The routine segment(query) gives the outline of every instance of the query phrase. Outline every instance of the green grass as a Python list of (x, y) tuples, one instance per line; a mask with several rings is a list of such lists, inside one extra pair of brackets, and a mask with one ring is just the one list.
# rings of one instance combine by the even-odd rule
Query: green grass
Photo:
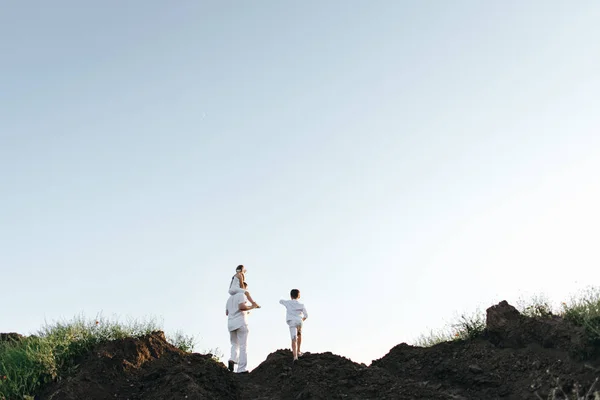
[(600, 288), (592, 287), (579, 296), (571, 298), (568, 302), (563, 302), (560, 314), (566, 319), (577, 325), (584, 327), (590, 339), (595, 342), (600, 342)]
[(485, 316), (483, 312), (479, 310), (472, 314), (463, 314), (457, 318), (457, 321), (445, 328), (438, 330), (433, 330), (427, 335), (422, 335), (415, 341), (415, 345), (422, 347), (430, 347), (441, 343), (459, 340), (465, 340), (474, 339), (480, 336), (483, 332), (485, 328)]
[[(73, 373), (77, 366), (75, 362), (76, 358), (85, 353), (98, 343), (131, 337), (136, 338), (161, 330), (161, 326), (153, 319), (143, 321), (129, 320), (124, 323), (109, 320), (101, 317), (89, 321), (83, 317), (77, 317), (70, 321), (47, 324), (34, 335), (25, 338), (18, 342), (0, 342), (0, 399), (26, 399), (38, 392), (41, 387), (49, 382), (63, 378)], [(194, 349), (195, 341), (194, 336), (187, 336), (180, 332), (176, 332), (174, 336), (167, 336), (167, 340), (175, 346), (186, 352), (190, 352)]]
[(167, 341), (176, 347), (185, 352), (189, 353), (193, 352), (196, 345), (196, 337), (192, 336), (185, 335), (182, 331), (178, 331), (174, 333), (176, 334), (166, 336)]
[(415, 340), (414, 345), (421, 347), (431, 347), (438, 344), (455, 340), (455, 337), (449, 329), (440, 329), (438, 330), (431, 330), (428, 334), (424, 334), (420, 336)]
[(535, 297), (524, 307), (522, 302), (520, 307), (518, 307), (520, 312), (526, 316), (541, 318), (555, 316), (559, 316), (569, 321), (578, 326), (584, 327), (588, 335), (588, 339), (600, 345), (600, 287), (589, 287), (568, 300), (561, 303), (560, 307), (556, 308), (552, 306), (550, 301), (544, 295), (539, 295)]
[(525, 301), (521, 299), (517, 301), (516, 308), (524, 315), (528, 317), (540, 317), (542, 318), (549, 317), (555, 314), (551, 301), (543, 294), (533, 295), (529, 300)]

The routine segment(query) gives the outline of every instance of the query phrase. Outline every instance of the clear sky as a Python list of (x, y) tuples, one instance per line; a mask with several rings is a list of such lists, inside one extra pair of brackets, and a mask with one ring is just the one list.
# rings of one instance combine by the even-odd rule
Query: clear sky
[(273, 350), (290, 346), (284, 308), (277, 302), (297, 286), (311, 315), (305, 326), (304, 351), (331, 351), (365, 363), (384, 355), (392, 346), (450, 322), (459, 313), (543, 291), (555, 302), (600, 279), (600, 135), (600, 3), (596, 1), (357, 1), (116, 1), (88, 2), (59, 0), (31, 2), (8, 1), (0, 9), (0, 265), (2, 281), (0, 331), (34, 332), (46, 320), (96, 314), (163, 318), (166, 331), (182, 330), (200, 337), (199, 348), (229, 348), (224, 310), (230, 279), (238, 263), (246, 264), (251, 293), (264, 306), (250, 315), (249, 367), (255, 367)]

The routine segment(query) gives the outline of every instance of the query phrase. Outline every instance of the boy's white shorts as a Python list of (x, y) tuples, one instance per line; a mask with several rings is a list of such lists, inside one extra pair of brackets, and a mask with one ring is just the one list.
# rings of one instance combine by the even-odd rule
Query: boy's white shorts
[(292, 340), (297, 339), (298, 334), (302, 335), (301, 334), (302, 327), (303, 325), (303, 321), (301, 320), (290, 320), (292, 321), (287, 321), (287, 323), (289, 327), (290, 332), (290, 336)]

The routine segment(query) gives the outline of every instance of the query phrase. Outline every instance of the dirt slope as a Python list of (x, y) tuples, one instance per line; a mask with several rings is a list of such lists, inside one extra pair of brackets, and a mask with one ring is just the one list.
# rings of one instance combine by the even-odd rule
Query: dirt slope
[(85, 399), (146, 399), (150, 400), (167, 399), (239, 399), (238, 386), (233, 375), (221, 364), (214, 361), (210, 355), (192, 354), (184, 353), (167, 342), (162, 331), (139, 339), (131, 339), (119, 340), (103, 344), (80, 360), (78, 371), (72, 377), (50, 385), (41, 394), (40, 399), (66, 400)]

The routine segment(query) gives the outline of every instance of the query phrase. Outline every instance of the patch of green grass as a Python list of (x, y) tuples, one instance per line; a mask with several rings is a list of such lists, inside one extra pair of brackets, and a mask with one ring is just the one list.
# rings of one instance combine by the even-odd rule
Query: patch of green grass
[(185, 352), (189, 353), (193, 352), (194, 349), (197, 343), (197, 341), (195, 337), (191, 335), (187, 335), (180, 331), (176, 331), (173, 335), (167, 336), (167, 341), (176, 347)]
[(0, 378), (0, 398), (13, 399), (21, 399), (25, 396), (34, 394), (40, 386), (54, 379), (57, 375), (57, 370), (53, 355), (52, 345), (47, 341), (43, 339), (35, 337), (31, 337), (17, 343), (12, 343), (6, 342), (0, 343)]
[(549, 299), (543, 294), (539, 294), (534, 296), (530, 299), (526, 301), (522, 299), (519, 300), (516, 307), (520, 313), (528, 317), (535, 317), (544, 318), (552, 316), (554, 313), (552, 305)]
[(591, 340), (600, 341), (600, 288), (595, 287), (591, 287), (578, 297), (574, 297), (568, 302), (563, 302), (561, 314), (565, 319), (585, 328)]
[(454, 335), (449, 330), (445, 329), (443, 330), (431, 330), (428, 334), (419, 336), (415, 341), (414, 344), (419, 347), (431, 347), (438, 344), (451, 341), (455, 339)]
[[(138, 338), (152, 333), (161, 330), (161, 326), (154, 318), (141, 321), (131, 320), (122, 323), (117, 320), (113, 321), (100, 317), (90, 321), (79, 315), (69, 322), (58, 322), (47, 324), (35, 334), (16, 342), (0, 342), (0, 399), (23, 399), (33, 395), (44, 385), (52, 381), (63, 378), (73, 373), (77, 367), (75, 360), (99, 343), (131, 337)], [(191, 352), (195, 344), (195, 339), (178, 331), (174, 336), (168, 339), (173, 345), (187, 352)]]
[(462, 314), (455, 323), (451, 324), (447, 327), (439, 330), (431, 330), (428, 335), (423, 335), (417, 338), (414, 345), (421, 347), (430, 347), (441, 343), (459, 340), (470, 340), (479, 337), (483, 332), (485, 328), (485, 315), (478, 309), (474, 314)]
[(474, 339), (482, 335), (485, 329), (486, 325), (486, 319), (485, 315), (481, 310), (477, 310), (476, 312), (470, 315), (465, 314), (461, 315), (459, 319), (456, 323), (452, 325), (455, 332), (455, 338), (459, 340), (463, 340)]
[(221, 363), (224, 358), (224, 353), (217, 347), (218, 348), (206, 349), (202, 352), (204, 354), (211, 355), (213, 359), (214, 360)]

